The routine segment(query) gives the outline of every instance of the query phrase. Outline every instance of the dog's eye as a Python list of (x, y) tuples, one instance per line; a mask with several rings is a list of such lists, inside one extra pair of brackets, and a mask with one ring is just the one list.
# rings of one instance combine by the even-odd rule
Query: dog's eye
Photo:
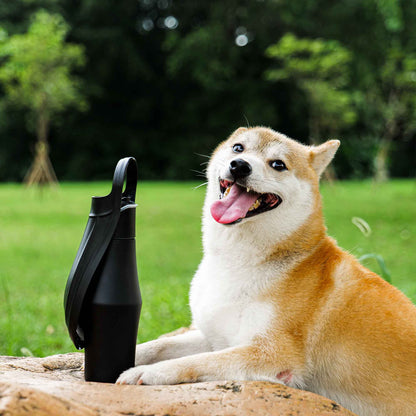
[(240, 153), (244, 151), (244, 146), (242, 144), (236, 143), (238, 144), (234, 144), (232, 148), (233, 152), (238, 153)]
[(282, 160), (275, 160), (270, 162), (270, 166), (274, 169), (278, 171), (288, 170), (285, 164)]

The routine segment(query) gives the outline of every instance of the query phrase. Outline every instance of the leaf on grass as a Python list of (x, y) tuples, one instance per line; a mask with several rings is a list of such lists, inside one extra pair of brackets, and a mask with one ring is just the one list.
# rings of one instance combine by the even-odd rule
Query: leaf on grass
[(362, 218), (358, 217), (352, 217), (351, 221), (362, 233), (365, 237), (369, 237), (370, 236), (372, 232), (371, 228), (367, 222)]
[(30, 357), (34, 357), (34, 353), (33, 355), (32, 351), (25, 347), (23, 347), (20, 349), (20, 353), (21, 352), (23, 356)]
[(360, 262), (364, 261), (368, 259), (375, 259), (377, 262), (381, 270), (381, 274), (384, 279), (388, 282), (391, 283), (391, 274), (387, 267), (386, 266), (384, 259), (381, 255), (374, 253), (369, 253), (360, 257), (359, 260)]

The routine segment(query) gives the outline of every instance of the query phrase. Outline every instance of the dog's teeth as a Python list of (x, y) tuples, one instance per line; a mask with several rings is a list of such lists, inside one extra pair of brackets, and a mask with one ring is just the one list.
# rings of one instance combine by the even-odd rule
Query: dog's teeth
[(229, 187), (225, 190), (224, 195), (224, 197), (228, 195), (230, 191), (231, 187)]
[(248, 194), (249, 191), (250, 193), (250, 188), (247, 187), (246, 189)]
[(261, 203), (259, 199), (257, 199), (253, 205), (249, 208), (249, 211), (252, 211), (258, 208), (259, 207)]

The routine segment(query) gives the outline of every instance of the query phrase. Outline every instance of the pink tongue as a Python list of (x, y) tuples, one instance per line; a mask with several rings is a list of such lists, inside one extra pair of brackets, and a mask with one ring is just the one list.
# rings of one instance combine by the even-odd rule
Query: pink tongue
[(221, 224), (228, 224), (245, 217), (249, 209), (258, 198), (259, 194), (252, 192), (247, 192), (245, 188), (243, 188), (236, 184), (233, 184), (227, 196), (220, 200), (215, 201), (211, 206), (211, 213), (214, 219)]

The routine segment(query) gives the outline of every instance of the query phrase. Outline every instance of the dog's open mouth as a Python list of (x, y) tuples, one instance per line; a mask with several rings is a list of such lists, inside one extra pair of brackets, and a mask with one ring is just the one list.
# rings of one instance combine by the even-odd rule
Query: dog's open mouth
[(258, 193), (234, 182), (222, 179), (219, 180), (220, 189), (220, 199), (212, 204), (211, 209), (211, 214), (216, 221), (222, 224), (233, 224), (240, 221), (245, 218), (251, 217), (268, 211), (277, 207), (282, 201), (278, 195), (270, 193)]

